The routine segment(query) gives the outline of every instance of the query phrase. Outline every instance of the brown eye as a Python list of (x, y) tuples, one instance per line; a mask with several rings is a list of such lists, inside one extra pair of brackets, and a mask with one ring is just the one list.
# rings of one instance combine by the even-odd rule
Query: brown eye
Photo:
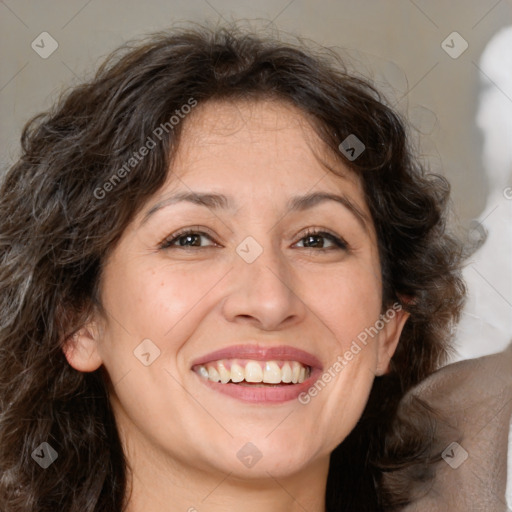
[[(321, 231), (310, 231), (304, 236), (300, 240), (304, 242), (304, 247), (309, 249), (313, 248), (317, 248), (321, 250), (337, 250), (335, 249), (348, 250), (348, 245), (345, 241), (338, 237), (330, 233), (325, 232)], [(325, 242), (322, 240), (327, 240), (331, 243), (331, 247), (325, 247)]]
[(160, 246), (161, 249), (178, 248), (210, 247), (216, 244), (206, 245), (208, 246), (201, 245), (201, 238), (203, 237), (208, 239), (212, 242), (212, 238), (207, 234), (203, 232), (191, 230), (186, 230), (172, 235), (163, 242)]

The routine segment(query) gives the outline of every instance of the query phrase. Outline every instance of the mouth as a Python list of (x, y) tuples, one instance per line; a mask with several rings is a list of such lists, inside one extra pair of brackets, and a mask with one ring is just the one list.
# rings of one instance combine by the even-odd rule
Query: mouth
[(209, 354), (195, 361), (191, 368), (198, 376), (202, 382), (214, 390), (246, 402), (265, 403), (271, 402), (275, 403), (288, 401), (298, 397), (300, 393), (309, 387), (321, 371), (321, 364), (316, 357), (306, 352), (290, 347), (264, 347), (244, 345), (232, 347)]

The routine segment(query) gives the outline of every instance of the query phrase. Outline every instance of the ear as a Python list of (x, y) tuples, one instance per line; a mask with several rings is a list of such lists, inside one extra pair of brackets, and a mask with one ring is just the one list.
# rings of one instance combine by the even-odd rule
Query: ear
[(379, 376), (385, 374), (389, 371), (389, 364), (398, 344), (403, 328), (410, 314), (404, 310), (400, 304), (396, 303), (392, 307), (387, 310), (381, 317), (384, 326), (379, 333), (377, 340), (377, 364), (375, 374)]
[(68, 362), (74, 369), (83, 372), (91, 372), (96, 370), (101, 366), (103, 362), (98, 349), (99, 335), (99, 331), (94, 323), (91, 322), (80, 329), (72, 336), (65, 340), (63, 346), (63, 351)]

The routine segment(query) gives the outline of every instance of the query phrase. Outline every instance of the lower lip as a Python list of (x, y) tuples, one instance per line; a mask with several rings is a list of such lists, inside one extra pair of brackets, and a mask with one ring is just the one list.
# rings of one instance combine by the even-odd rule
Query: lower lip
[(297, 399), (300, 394), (304, 392), (313, 385), (322, 371), (318, 369), (312, 369), (311, 376), (302, 383), (274, 387), (268, 386), (257, 387), (228, 383), (224, 384), (208, 380), (196, 374), (203, 383), (213, 390), (245, 402), (261, 404), (277, 403), (282, 403)]

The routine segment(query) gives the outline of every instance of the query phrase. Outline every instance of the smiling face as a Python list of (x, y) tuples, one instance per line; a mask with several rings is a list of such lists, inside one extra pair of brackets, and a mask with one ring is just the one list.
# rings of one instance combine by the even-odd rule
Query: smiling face
[[(301, 112), (282, 103), (262, 101), (242, 103), (210, 102), (200, 106), (185, 120), (180, 145), (166, 183), (133, 220), (106, 262), (100, 283), (101, 299), (108, 318), (97, 318), (82, 330), (65, 354), (73, 368), (90, 372), (103, 364), (111, 380), (111, 398), (117, 422), (134, 467), (144, 459), (174, 472), (179, 467), (246, 477), (287, 476), (316, 468), (325, 478), (329, 454), (352, 430), (363, 411), (376, 373), (383, 373), (395, 348), (405, 316), (399, 311), (349, 359), (344, 355), (362, 332), (375, 326), (381, 313), (382, 287), (376, 235), (358, 177), (329, 155)], [(324, 374), (332, 375), (309, 401), (298, 400)]]

